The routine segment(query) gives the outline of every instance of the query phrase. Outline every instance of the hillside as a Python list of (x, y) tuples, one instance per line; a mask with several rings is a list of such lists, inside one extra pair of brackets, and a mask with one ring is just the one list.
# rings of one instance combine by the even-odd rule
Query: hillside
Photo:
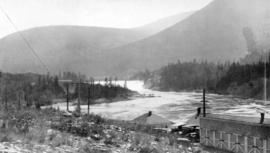
[(195, 11), (190, 11), (192, 12), (179, 13), (175, 15), (170, 16), (166, 18), (161, 19), (151, 23), (145, 25), (137, 28), (132, 29), (139, 32), (147, 33), (150, 36), (168, 28), (172, 26), (178, 22), (183, 20), (187, 18), (191, 15), (195, 13)]
[[(186, 16), (181, 14), (164, 19), (158, 21), (135, 29), (121, 29), (90, 27), (60, 26), (34, 28), (23, 32), (26, 37), (37, 51), (40, 56), (49, 67), (52, 72), (57, 73), (60, 71), (71, 71), (84, 73), (94, 76), (106, 76), (111, 75), (126, 76), (138, 71), (146, 69), (156, 69), (167, 64), (178, 60), (183, 61), (189, 61), (195, 59), (199, 61), (206, 60), (216, 62), (229, 61), (235, 61), (251, 52), (264, 50), (269, 48), (270, 34), (270, 4), (269, 0), (215, 0), (208, 5), (195, 13)], [(29, 50), (17, 34), (12, 34), (0, 40), (0, 61), (1, 69), (16, 72), (33, 71), (38, 72), (42, 70), (36, 58), (30, 56)]]
[[(44, 62), (49, 68), (51, 72), (56, 73), (60, 71), (68, 71), (81, 72), (90, 75), (108, 75), (104, 67), (100, 67), (100, 65), (107, 65), (106, 60), (101, 59), (107, 54), (106, 50), (124, 45), (142, 39), (159, 32), (168, 27), (176, 23), (192, 13), (185, 13), (183, 14), (178, 14), (155, 22), (155, 23), (132, 29), (121, 29), (111, 28), (93, 27), (71, 26), (55, 26), (39, 27), (22, 31), (23, 34)], [(5, 71), (14, 72), (26, 72), (30, 71), (44, 73), (44, 69), (43, 68), (37, 59), (31, 52), (18, 33), (14, 33), (5, 37), (0, 40), (0, 69)]]
[[(73, 63), (80, 61), (84, 61), (96, 54), (101, 50), (107, 49), (111, 47), (116, 47), (142, 38), (145, 34), (139, 32), (135, 32), (131, 30), (121, 29), (90, 27), (68, 26), (50, 26), (44, 27), (35, 28), (23, 31), (23, 34), (40, 56), (43, 60), (49, 67), (53, 71), (61, 70), (70, 68), (70, 70), (78, 69), (75, 65), (73, 69)], [(1, 63), (2, 69), (7, 70), (12, 72), (21, 71), (35, 71), (41, 68), (37, 60), (29, 50), (29, 49), (25, 43), (21, 38), (18, 33), (14, 33), (0, 40), (0, 45)], [(16, 62), (12, 61), (16, 58)], [(80, 66), (85, 67), (85, 64)]]
[[(270, 2), (266, 0), (215, 0), (207, 6), (186, 19), (159, 33), (150, 37), (115, 49), (110, 51), (112, 57), (110, 63), (116, 63), (112, 69), (122, 66), (121, 72), (132, 72), (146, 68), (151, 69), (156, 69), (170, 62), (174, 62), (178, 60), (183, 61), (189, 61), (194, 59), (201, 60), (216, 61), (237, 60), (241, 57), (245, 56), (248, 52), (248, 48), (252, 48), (252, 45), (257, 45), (253, 48), (261, 49), (262, 48), (269, 48), (269, 34), (270, 28), (266, 28), (270, 25), (270, 10), (268, 6), (270, 6)], [(250, 39), (254, 39), (254, 44), (249, 44), (251, 43)], [(245, 29), (249, 29), (249, 34), (246, 33)], [(116, 58), (121, 56), (121, 61)]]

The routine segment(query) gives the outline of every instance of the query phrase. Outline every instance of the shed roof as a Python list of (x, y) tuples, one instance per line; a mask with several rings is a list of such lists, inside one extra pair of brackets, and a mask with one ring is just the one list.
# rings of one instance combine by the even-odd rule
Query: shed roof
[(149, 112), (142, 115), (134, 119), (133, 122), (141, 124), (154, 125), (170, 125), (174, 124), (173, 122), (169, 120), (155, 114), (153, 114), (150, 110)]

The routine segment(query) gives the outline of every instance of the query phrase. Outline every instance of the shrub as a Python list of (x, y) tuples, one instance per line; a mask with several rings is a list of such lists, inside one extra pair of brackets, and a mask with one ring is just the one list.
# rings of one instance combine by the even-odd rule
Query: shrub
[(92, 122), (96, 124), (100, 124), (105, 123), (105, 119), (104, 119), (101, 117), (97, 115), (91, 114), (89, 115), (84, 115), (82, 118), (83, 121)]
[(159, 153), (157, 149), (148, 147), (144, 147), (140, 149), (139, 153)]
[(9, 135), (4, 135), (4, 136), (0, 138), (0, 142), (9, 142), (13, 140), (9, 137), (7, 136)]
[(31, 113), (27, 112), (22, 112), (15, 116), (15, 124), (19, 132), (25, 133), (29, 132), (29, 127), (33, 125), (34, 116)]
[(80, 124), (78, 125), (80, 126), (76, 126), (76, 131), (75, 129), (76, 133), (74, 134), (85, 137), (89, 135), (90, 133), (90, 127), (88, 123), (87, 122), (83, 122)]
[(63, 131), (74, 134), (79, 136), (86, 137), (91, 135), (92, 134), (96, 134), (102, 136), (104, 135), (103, 129), (105, 128), (99, 124), (88, 124), (90, 123), (86, 120), (89, 120), (89, 117), (88, 119), (84, 118), (85, 119), (75, 118), (71, 118), (61, 117), (60, 121), (52, 123), (51, 126), (54, 129), (56, 129), (63, 132)]

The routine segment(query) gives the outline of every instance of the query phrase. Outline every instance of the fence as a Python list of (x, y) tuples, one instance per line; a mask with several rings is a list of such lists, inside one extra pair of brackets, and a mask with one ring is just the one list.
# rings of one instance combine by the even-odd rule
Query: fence
[(229, 118), (220, 118), (220, 116), (211, 115), (210, 117), (204, 117), (200, 118), (200, 141), (201, 145), (206, 146), (210, 146), (219, 149), (230, 151), (237, 153), (270, 153), (270, 128), (269, 124), (260, 124), (256, 123), (251, 118), (251, 122), (247, 122), (239, 120), (233, 120), (233, 117)]

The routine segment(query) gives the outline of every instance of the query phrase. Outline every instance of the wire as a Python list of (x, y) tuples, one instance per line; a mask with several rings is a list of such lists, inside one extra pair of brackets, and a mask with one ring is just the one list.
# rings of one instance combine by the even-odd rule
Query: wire
[(14, 23), (11, 19), (7, 13), (3, 8), (3, 7), (0, 6), (0, 9), (2, 12), (6, 17), (11, 24), (14, 28), (19, 34), (21, 37), (25, 42), (28, 47), (32, 53), (39, 61), (48, 73), (49, 73), (49, 69), (47, 65), (44, 63), (35, 50), (30, 44), (29, 42), (23, 34), (19, 29)]

